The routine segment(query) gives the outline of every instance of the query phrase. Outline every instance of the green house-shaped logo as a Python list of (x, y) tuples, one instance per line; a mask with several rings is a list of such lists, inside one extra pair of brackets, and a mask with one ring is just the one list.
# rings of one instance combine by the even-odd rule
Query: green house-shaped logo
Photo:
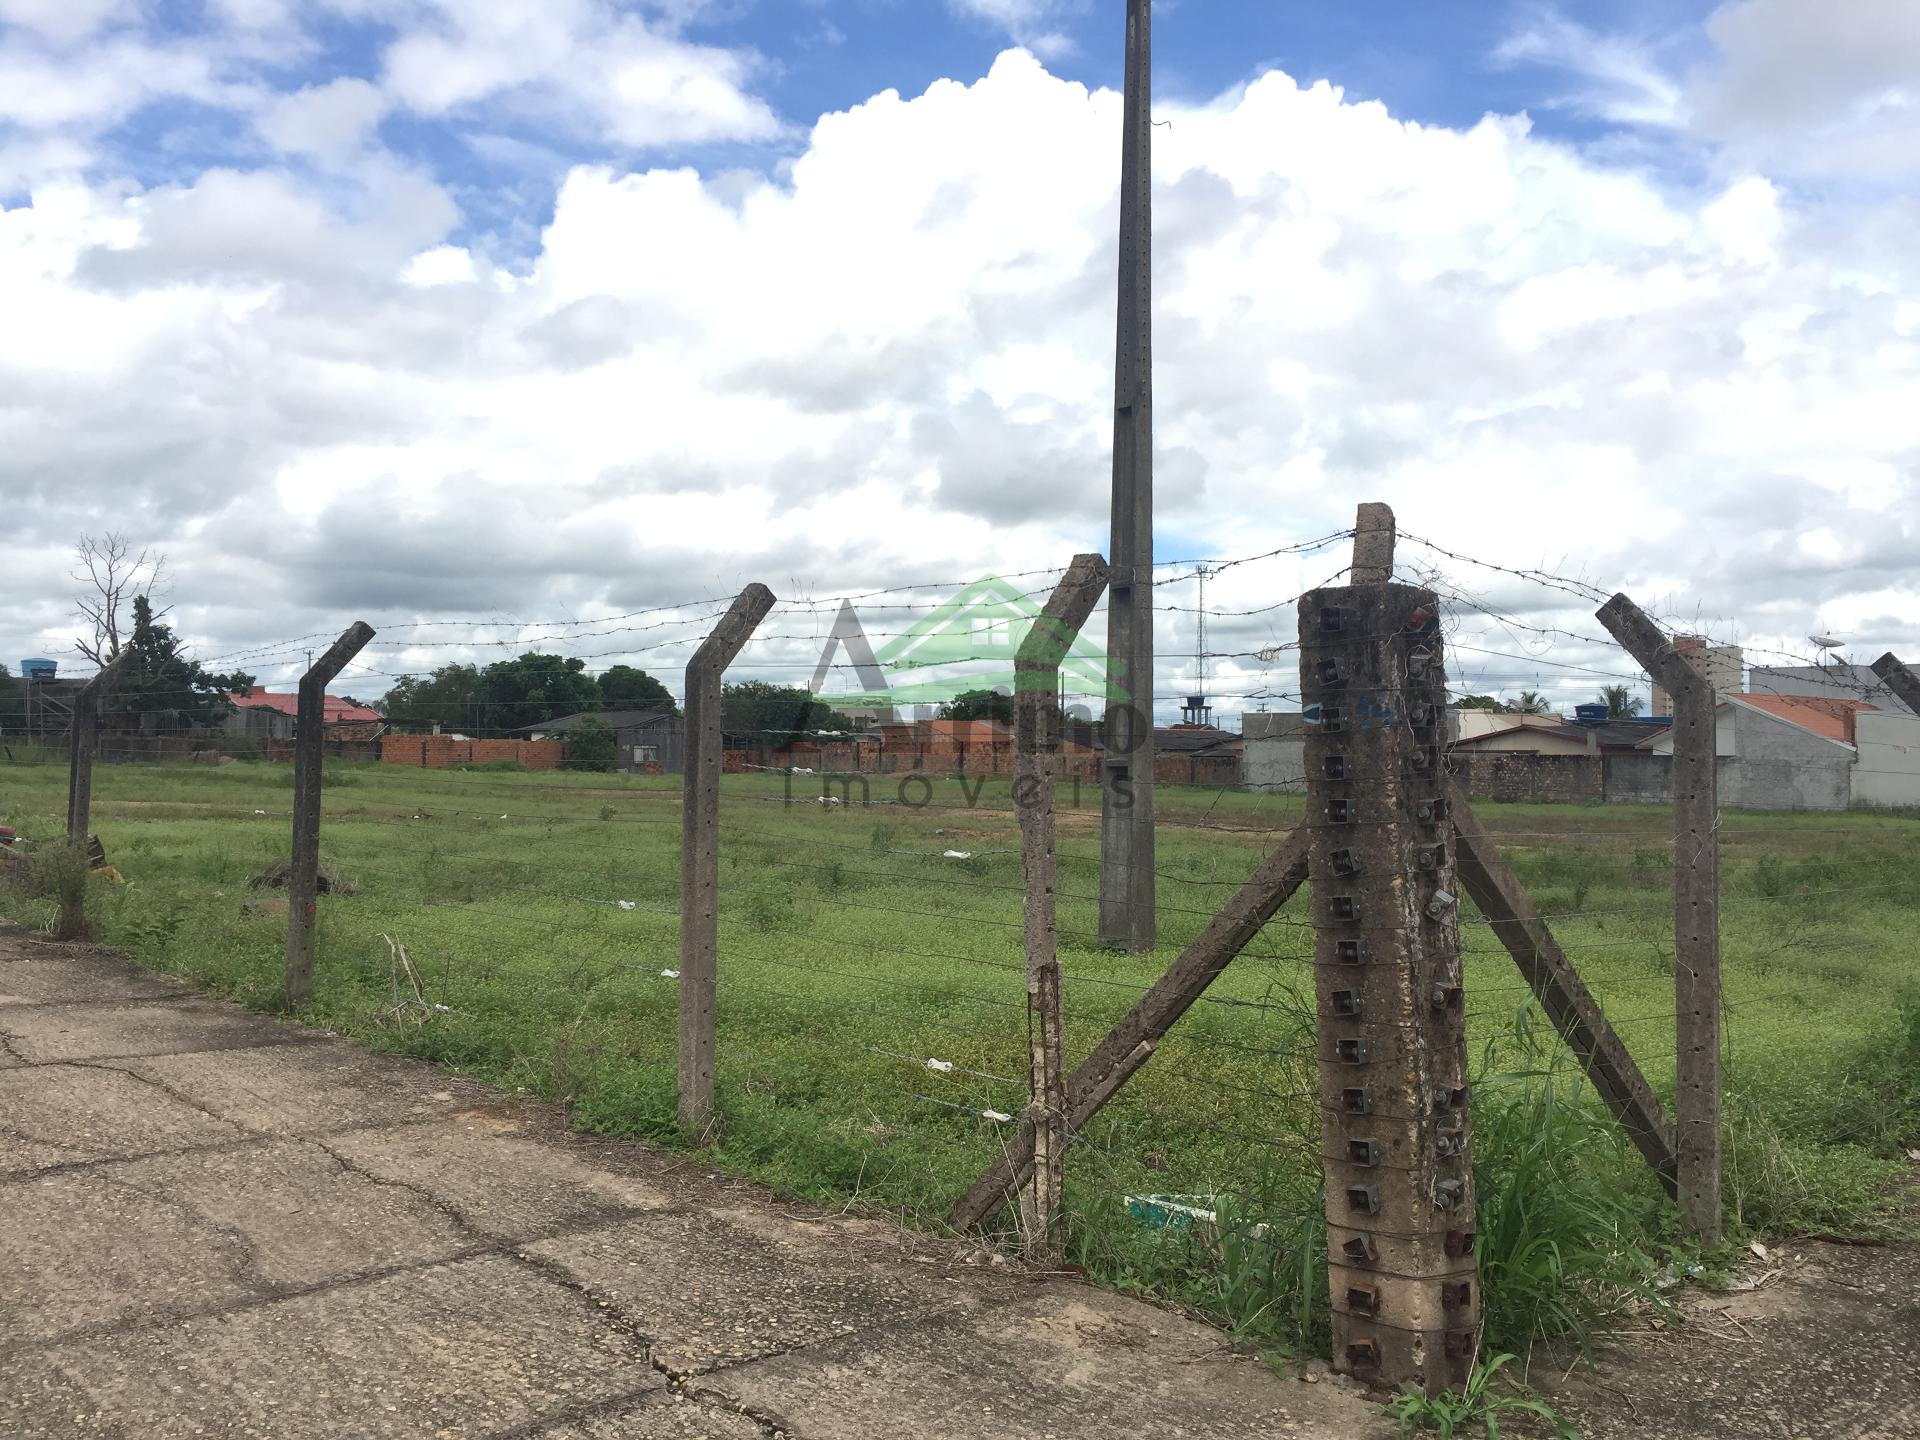
[[(849, 606), (845, 606), (824, 651), (813, 689), (820, 691), (836, 648), (848, 653), (865, 689), (821, 695), (828, 703), (844, 707), (884, 707), (944, 703), (967, 691), (996, 690), (1011, 693), (1016, 684), (1015, 657), (1037, 622), (1045, 623), (1040, 604), (1006, 580), (987, 574), (974, 582), (873, 653), (868, 647)], [(1061, 637), (1057, 653), (1062, 696), (1125, 701), (1115, 665), (1083, 634)]]

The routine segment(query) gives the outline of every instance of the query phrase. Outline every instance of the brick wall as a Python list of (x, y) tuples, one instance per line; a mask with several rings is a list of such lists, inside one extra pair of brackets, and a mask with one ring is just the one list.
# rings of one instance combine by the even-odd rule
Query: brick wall
[(1155, 754), (1154, 761), (1154, 775), (1157, 783), (1197, 786), (1211, 788), (1238, 786), (1241, 776), (1240, 756), (1231, 753), (1215, 754)]
[(1455, 753), (1448, 758), (1449, 769), (1470, 799), (1504, 802), (1576, 803), (1603, 800), (1603, 767), (1598, 755), (1545, 755), (1533, 753)]
[(513, 760), (532, 770), (558, 769), (565, 757), (566, 747), (564, 741), (486, 740), (465, 740), (447, 736), (407, 736), (389, 735), (380, 742), (380, 759), (383, 763), (442, 769), (468, 764)]

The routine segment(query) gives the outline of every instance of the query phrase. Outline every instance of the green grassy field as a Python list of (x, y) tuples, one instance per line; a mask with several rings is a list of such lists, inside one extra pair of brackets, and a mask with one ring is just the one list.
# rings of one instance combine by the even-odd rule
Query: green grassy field
[[(1019, 1112), (1026, 1040), (1017, 835), (1005, 782), (936, 782), (926, 807), (895, 804), (895, 781), (873, 776), (872, 805), (819, 806), (816, 781), (765, 775), (727, 777), (722, 837), (719, 1162), (804, 1197), (874, 1207), (935, 1227), (1012, 1127), (980, 1114)], [(322, 858), (360, 892), (323, 900), (314, 1024), (571, 1104), (578, 1125), (674, 1143), (674, 1052), (679, 820), (678, 779), (329, 765)], [(1904, 1148), (1920, 1141), (1920, 996), (1911, 931), (1920, 914), (1920, 819), (1880, 815), (1729, 814), (1722, 822), (1729, 1206), (1738, 1232), (1882, 1234), (1895, 1222)], [(1175, 1294), (1276, 1343), (1311, 1335), (1321, 1323), (1310, 933), (1304, 895), (1280, 914), (1071, 1152), (1074, 1257), (1103, 1278)], [(1467, 980), (1486, 1302), (1494, 1340), (1581, 1327), (1673, 1253), (1670, 1211), (1541, 1025), (1515, 968), (1469, 912)], [(245, 882), (289, 849), (290, 768), (244, 764), (97, 768), (94, 828), (128, 883), (96, 887), (97, 933), (146, 963), (259, 1006), (277, 1000), (285, 906)], [(1663, 808), (1483, 806), (1484, 817), (1658, 1090), (1673, 1078), (1670, 816)], [(1060, 920), (1073, 1060), (1139, 995), (1300, 814), (1297, 797), (1161, 789), (1161, 950), (1127, 958), (1094, 947), (1098, 794), (1061, 814)], [(1121, 1197), (1146, 1192), (1218, 1196), (1234, 1217), (1268, 1226), (1264, 1243), (1204, 1248), (1190, 1237), (1142, 1230)], [(0, 763), (0, 820), (33, 839), (57, 833), (66, 795), (64, 766)], [(384, 936), (407, 946), (428, 1005), (406, 1004)], [(47, 918), (47, 903), (15, 895), (0, 906), (29, 924)]]

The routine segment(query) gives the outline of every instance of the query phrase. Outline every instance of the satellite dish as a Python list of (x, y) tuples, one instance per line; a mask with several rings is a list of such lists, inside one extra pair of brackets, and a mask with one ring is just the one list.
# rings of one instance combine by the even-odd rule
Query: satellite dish
[(1810, 642), (1818, 648), (1824, 650), (1828, 650), (1840, 648), (1844, 642), (1834, 637), (1823, 635), (1813, 635), (1808, 637)]

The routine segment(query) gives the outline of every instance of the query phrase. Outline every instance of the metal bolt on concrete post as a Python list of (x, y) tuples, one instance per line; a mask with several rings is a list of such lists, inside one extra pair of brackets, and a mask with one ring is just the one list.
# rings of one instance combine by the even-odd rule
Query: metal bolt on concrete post
[(376, 633), (363, 622), (355, 622), (303, 676), (298, 687), (295, 739), (292, 850), (287, 886), (288, 926), (283, 978), (283, 1002), (295, 1008), (310, 998), (313, 982), (325, 728), (325, 688)]
[(686, 1133), (705, 1141), (714, 1119), (717, 1034), (715, 999), (717, 984), (717, 896), (719, 873), (719, 809), (722, 766), (721, 691), (723, 673), (774, 604), (775, 596), (764, 584), (748, 584), (695, 653), (687, 668), (683, 807), (678, 1052), (678, 1116)]
[(1299, 602), (1316, 977), (1334, 1366), (1389, 1387), (1407, 1382), (1430, 1394), (1466, 1381), (1477, 1349), (1479, 1314), (1462, 975), (1453, 839), (1444, 797), (1445, 681), (1438, 599), (1430, 589), (1378, 582), (1312, 591)]

